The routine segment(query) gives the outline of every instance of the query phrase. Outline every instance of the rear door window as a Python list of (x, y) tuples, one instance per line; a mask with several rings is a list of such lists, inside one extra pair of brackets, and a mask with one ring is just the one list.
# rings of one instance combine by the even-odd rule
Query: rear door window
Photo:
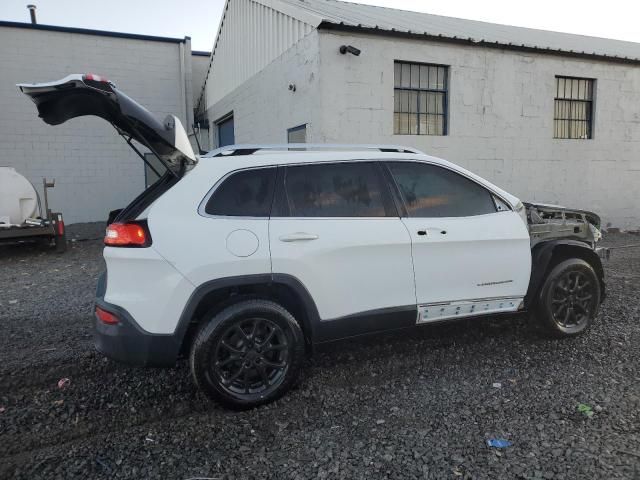
[(490, 192), (482, 186), (471, 180), (457, 173), (442, 167), (425, 163), (413, 162), (389, 162), (388, 165), (402, 196), (409, 217), (461, 217), (495, 213), (496, 207)]
[(286, 196), (285, 200), (289, 216), (294, 217), (382, 217), (396, 215), (392, 208), (387, 186), (384, 182), (378, 165), (368, 162), (341, 162), (341, 163), (307, 165), (286, 167), (284, 181)]
[(213, 193), (206, 204), (205, 212), (210, 215), (227, 216), (270, 217), (276, 174), (276, 167), (246, 170), (234, 173), (224, 180), (220, 186)]

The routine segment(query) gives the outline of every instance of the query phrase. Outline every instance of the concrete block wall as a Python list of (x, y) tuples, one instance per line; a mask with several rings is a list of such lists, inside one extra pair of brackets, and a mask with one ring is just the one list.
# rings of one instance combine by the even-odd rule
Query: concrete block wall
[[(640, 224), (640, 66), (610, 63), (542, 54), (527, 53), (382, 36), (321, 32), (319, 36), (320, 50), (319, 92), (322, 101), (319, 121), (314, 125), (314, 141), (334, 143), (386, 143), (408, 145), (459, 164), (486, 178), (525, 200), (559, 204), (596, 211), (603, 217), (604, 224), (625, 228), (637, 228)], [(393, 135), (394, 81), (394, 59), (449, 65), (449, 136)], [(594, 138), (590, 140), (553, 139), (553, 115), (556, 74), (596, 79)], [(360, 57), (339, 54), (338, 49), (344, 43), (362, 49)]]
[[(316, 124), (322, 113), (324, 100), (320, 97), (318, 89), (319, 85), (318, 73), (320, 66), (318, 35), (317, 31), (313, 31), (244, 83), (207, 110), (211, 131), (211, 144), (215, 147), (217, 143), (217, 129), (214, 122), (233, 111), (236, 143), (287, 143), (287, 129), (303, 124), (307, 124), (307, 142), (315, 141)], [(290, 85), (295, 85), (295, 92), (288, 89)]]
[[(50, 207), (64, 213), (67, 223), (104, 220), (109, 210), (124, 206), (144, 189), (144, 165), (108, 123), (95, 117), (80, 117), (58, 126), (48, 126), (38, 118), (35, 105), (16, 88), (15, 84), (56, 80), (72, 73), (96, 73), (106, 76), (131, 97), (161, 117), (170, 114), (178, 115), (185, 126), (191, 124), (185, 120), (185, 94), (189, 94), (188, 105), (192, 102), (191, 91), (185, 88), (186, 69), (190, 68), (190, 61), (180, 61), (180, 43), (175, 43), (9, 27), (1, 26), (0, 31), (0, 150), (0, 165), (10, 165), (33, 182), (39, 191), (42, 177), (56, 180), (56, 187), (50, 191)], [(182, 47), (190, 57), (190, 46), (187, 41)]]

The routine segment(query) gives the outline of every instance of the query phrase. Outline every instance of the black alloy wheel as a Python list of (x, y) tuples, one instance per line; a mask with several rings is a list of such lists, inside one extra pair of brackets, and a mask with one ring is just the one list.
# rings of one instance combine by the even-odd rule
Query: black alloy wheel
[(596, 287), (593, 280), (586, 274), (582, 271), (570, 270), (564, 272), (554, 283), (551, 294), (551, 311), (554, 319), (557, 324), (565, 328), (571, 328), (579, 326), (589, 320), (595, 307), (594, 302), (597, 296)]
[(592, 266), (584, 260), (577, 258), (570, 258), (555, 265), (548, 274), (542, 287), (534, 313), (540, 324), (547, 333), (557, 337), (564, 337), (578, 335), (587, 329), (596, 318), (601, 298), (601, 287), (600, 280)]
[(283, 329), (275, 323), (265, 318), (254, 317), (239, 321), (228, 327), (224, 333), (219, 337), (212, 360), (212, 373), (221, 384), (222, 388), (233, 395), (240, 396), (255, 395), (256, 393), (265, 394), (279, 385), (285, 376), (289, 365), (288, 342)]
[(190, 358), (191, 370), (196, 385), (212, 399), (230, 408), (245, 409), (271, 402), (280, 397), (296, 383), (304, 357), (305, 350), (302, 330), (292, 315), (280, 305), (269, 300), (249, 299), (239, 301), (228, 307), (209, 315), (192, 344)]

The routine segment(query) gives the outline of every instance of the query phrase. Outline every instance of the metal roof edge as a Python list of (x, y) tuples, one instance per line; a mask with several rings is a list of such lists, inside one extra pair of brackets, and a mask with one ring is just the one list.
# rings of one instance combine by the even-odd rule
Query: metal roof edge
[(120, 32), (107, 31), (81, 28), (29, 23), (5, 21), (0, 21), (0, 27), (18, 28), (45, 31), (51, 31), (65, 33), (73, 33), (109, 37), (133, 39), (138, 40), (155, 41), (169, 43), (184, 43), (191, 38), (187, 36), (183, 38), (166, 37)]
[[(280, 0), (251, 0), (266, 7), (271, 8), (284, 14), (310, 25), (316, 29), (325, 19), (316, 13), (312, 12), (305, 8)], [(199, 110), (206, 87), (207, 82), (217, 48), (218, 42), (226, 19), (226, 15), (228, 10), (229, 0), (225, 0), (222, 11), (218, 27), (214, 39), (212, 50), (210, 54), (210, 60), (205, 79), (195, 108)]]
[(323, 16), (306, 7), (303, 7), (293, 3), (279, 0), (252, 0), (255, 2), (271, 8), (291, 17), (315, 27), (316, 27), (325, 20)]
[(208, 57), (211, 56), (211, 52), (209, 51), (202, 51), (192, 50), (191, 54), (194, 56), (204, 56)]
[(387, 36), (435, 41), (468, 45), (505, 50), (518, 51), (569, 57), (585, 58), (607, 62), (640, 65), (640, 58), (633, 58), (594, 53), (582, 52), (544, 47), (529, 46), (524, 44), (519, 45), (511, 43), (494, 42), (469, 38), (445, 36), (446, 35), (435, 35), (426, 33), (408, 32), (361, 26), (349, 25), (342, 23), (336, 23), (329, 21), (324, 21), (317, 26), (318, 30), (337, 31), (356, 33), (365, 33), (383, 36)]

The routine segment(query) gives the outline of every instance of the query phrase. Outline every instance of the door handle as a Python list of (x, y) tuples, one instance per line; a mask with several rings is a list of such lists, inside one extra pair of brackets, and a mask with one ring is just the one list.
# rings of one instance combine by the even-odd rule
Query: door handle
[(447, 231), (443, 229), (435, 228), (430, 228), (428, 229), (422, 229), (417, 231), (417, 234), (420, 236), (427, 236), (429, 231), (429, 230), (434, 231), (440, 231), (438, 232), (442, 235), (446, 235), (447, 233)]
[(315, 240), (319, 238), (319, 235), (302, 232), (298, 232), (285, 235), (279, 236), (279, 240), (283, 242), (309, 241)]

